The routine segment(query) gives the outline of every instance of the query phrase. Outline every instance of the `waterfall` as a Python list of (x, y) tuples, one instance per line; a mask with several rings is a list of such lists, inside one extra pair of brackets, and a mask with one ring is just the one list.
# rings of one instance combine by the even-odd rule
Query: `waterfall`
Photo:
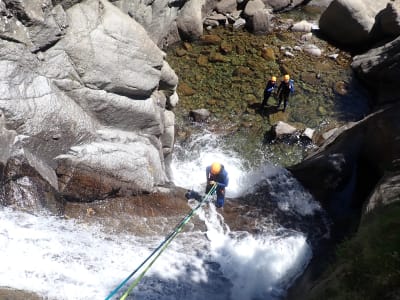
[[(272, 224), (268, 218), (257, 217), (259, 233), (255, 234), (242, 230), (231, 230), (224, 220), (223, 211), (216, 209), (212, 202), (200, 208), (196, 217), (205, 224), (204, 229), (195, 228), (191, 221), (162, 254), (136, 288), (128, 299), (153, 299), (170, 300), (185, 299), (204, 300), (282, 299), (288, 287), (307, 265), (313, 255), (306, 233), (278, 224)], [(103, 299), (153, 251), (165, 237), (160, 234), (145, 237), (121, 232), (113, 232), (97, 224), (88, 224), (75, 220), (45, 215), (34, 215), (4, 207), (0, 211), (0, 245), (2, 252), (0, 259), (0, 286), (32, 291), (47, 299)], [(259, 184), (270, 183), (271, 201), (278, 203), (277, 210), (287, 211), (301, 217), (315, 214), (320, 208), (307, 193), (294, 183), (285, 170), (267, 163), (256, 170), (247, 169), (240, 157), (217, 143), (217, 137), (204, 133), (194, 137), (185, 144), (177, 144), (172, 166), (175, 185), (203, 192), (205, 181), (205, 167), (214, 160), (222, 162), (229, 173), (230, 183), (227, 189), (227, 199), (248, 195), (251, 199)], [(194, 207), (198, 202), (190, 199), (188, 206)], [(172, 230), (176, 224), (169, 224)], [(275, 186), (277, 180), (281, 181)]]

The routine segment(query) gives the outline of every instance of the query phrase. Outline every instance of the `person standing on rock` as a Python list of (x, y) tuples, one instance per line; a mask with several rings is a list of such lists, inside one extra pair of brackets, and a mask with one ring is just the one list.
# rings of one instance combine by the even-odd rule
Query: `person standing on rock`
[(288, 104), (289, 96), (290, 94), (294, 93), (294, 82), (290, 77), (288, 74), (285, 74), (278, 88), (277, 95), (278, 93), (278, 104), (277, 108), (279, 109), (282, 102), (283, 101), (284, 102), (283, 107), (283, 111), (284, 113), (286, 109)]
[(217, 162), (213, 162), (210, 166), (206, 167), (206, 174), (207, 180), (206, 193), (208, 193), (212, 187), (216, 184), (217, 184), (216, 192), (217, 196), (217, 200), (216, 205), (217, 208), (221, 208), (224, 204), (225, 194), (225, 189), (228, 185), (229, 181), (228, 174), (223, 165)]
[(272, 93), (275, 88), (277, 87), (276, 82), (276, 77), (274, 76), (272, 76), (270, 80), (269, 79), (264, 90), (264, 94), (263, 101), (261, 105), (261, 111), (264, 112), (265, 107), (267, 104), (268, 100)]

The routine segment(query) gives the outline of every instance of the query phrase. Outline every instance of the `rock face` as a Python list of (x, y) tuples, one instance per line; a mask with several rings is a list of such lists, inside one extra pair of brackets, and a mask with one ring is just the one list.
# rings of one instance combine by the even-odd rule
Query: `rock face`
[(400, 75), (400, 36), (394, 40), (385, 44), (386, 45), (372, 49), (365, 53), (355, 56), (351, 65), (352, 67), (357, 73), (366, 83), (370, 87), (377, 93), (376, 101), (378, 105), (399, 100), (400, 87), (398, 83), (398, 79)]
[[(400, 112), (400, 104), (398, 103), (387, 107), (350, 126), (341, 129), (341, 134), (337, 133), (327, 140), (319, 150), (299, 164), (291, 167), (290, 170), (306, 187), (321, 199), (331, 199), (333, 194), (341, 191), (355, 179), (360, 180), (358, 184), (362, 184), (362, 180), (375, 181), (375, 182), (385, 174), (386, 170), (390, 169), (400, 157), (400, 142), (397, 137), (400, 130), (400, 122), (398, 115)], [(370, 190), (366, 192), (367, 194), (372, 191), (373, 186), (370, 186)], [(353, 174), (353, 170), (357, 170), (358, 174)]]
[[(358, 281), (359, 263), (367, 270), (377, 262), (373, 257), (382, 256), (388, 257), (388, 266), (397, 264), (397, 258), (389, 258), (392, 249), (398, 249), (398, 241), (393, 240), (392, 236), (398, 237), (398, 226), (390, 226), (390, 234), (384, 224), (391, 224), (390, 218), (398, 221), (400, 182), (399, 178), (400, 170), (400, 142), (399, 138), (400, 126), (400, 103), (396, 102), (383, 108), (364, 119), (346, 128), (341, 128), (327, 140), (321, 149), (299, 164), (290, 168), (291, 172), (315, 195), (322, 200), (324, 206), (332, 218), (334, 227), (332, 233), (335, 239), (340, 239), (352, 229), (357, 228), (357, 233), (351, 232), (353, 237), (347, 242), (347, 246), (352, 244), (363, 245), (360, 249), (367, 249), (374, 240), (381, 240), (384, 247), (374, 247), (360, 253), (351, 253), (339, 255), (338, 260), (329, 270), (321, 275), (321, 262), (315, 259), (299, 282), (294, 287), (288, 299), (322, 299), (328, 297), (326, 291), (333, 290), (339, 294), (354, 293), (354, 298), (360, 298), (357, 291), (346, 283), (356, 276)], [(376, 284), (369, 289), (374, 293), (381, 290), (388, 294), (393, 292), (390, 283), (383, 282), (380, 278), (391, 278), (390, 268), (382, 268), (381, 274), (370, 274)], [(351, 264), (356, 254), (358, 264)], [(342, 263), (347, 260), (351, 263)], [(349, 276), (342, 274), (355, 274)]]
[(357, 0), (333, 0), (322, 14), (319, 21), (319, 26), (322, 32), (332, 41), (351, 48), (359, 48), (382, 38), (381, 36), (375, 36), (376, 27), (379, 22), (375, 24), (377, 15), (384, 9), (390, 1), (388, 0), (369, 0), (365, 1)]
[[(0, 180), (5, 181), (10, 179), (11, 169), (20, 174), (11, 178), (22, 178), (2, 188), (0, 198), (3, 204), (10, 204), (27, 197), (16, 195), (17, 187), (28, 185), (33, 188), (29, 193), (33, 195), (42, 191), (55, 197), (59, 193), (69, 199), (89, 201), (115, 195), (129, 195), (151, 191), (155, 188), (168, 182), (168, 167), (164, 162), (171, 154), (174, 138), (174, 113), (167, 110), (178, 103), (176, 88), (179, 79), (165, 60), (165, 53), (160, 50), (141, 25), (107, 0), (71, 1), (62, 1), (54, 8), (49, 0), (32, 3), (9, 0), (1, 6), (18, 25), (33, 30), (33, 26), (43, 26), (47, 28), (54, 23), (53, 30), (40, 30), (40, 35), (30, 34), (22, 38), (18, 30), (4, 30), (3, 35), (7, 35), (7, 40), (0, 40), (0, 71), (1, 85), (0, 108), (2, 112), (2, 129), (0, 136), (4, 150), (1, 155)], [(16, 165), (27, 166), (17, 171)], [(47, 198), (37, 194), (37, 199)]]

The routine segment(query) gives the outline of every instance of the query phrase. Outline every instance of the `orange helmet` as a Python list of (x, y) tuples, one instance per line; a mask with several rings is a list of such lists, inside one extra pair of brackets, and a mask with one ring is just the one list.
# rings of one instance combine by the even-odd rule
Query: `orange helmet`
[(285, 76), (284, 74), (284, 81), (287, 81), (285, 82), (289, 81), (290, 77), (287, 73)]
[(220, 173), (222, 167), (220, 163), (216, 162), (213, 162), (211, 165), (211, 173), (214, 175), (216, 175)]
[(271, 77), (271, 81), (276, 82), (276, 78), (277, 77), (273, 76)]

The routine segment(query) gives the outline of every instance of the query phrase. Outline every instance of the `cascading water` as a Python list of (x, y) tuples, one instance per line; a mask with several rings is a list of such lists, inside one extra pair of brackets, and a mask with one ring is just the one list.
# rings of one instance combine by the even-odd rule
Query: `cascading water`
[[(282, 299), (287, 288), (304, 269), (312, 256), (311, 247), (306, 232), (283, 225), (273, 221), (268, 216), (256, 215), (257, 234), (241, 230), (231, 230), (224, 220), (223, 212), (210, 203), (203, 206), (195, 217), (203, 221), (206, 229), (198, 229), (190, 222), (162, 254), (127, 299), (160, 299), (164, 300), (189, 299), (231, 300)], [(44, 215), (37, 216), (4, 208), (0, 208), (0, 245), (2, 252), (0, 259), (0, 286), (32, 291), (46, 299), (103, 299), (155, 249), (164, 238), (160, 233), (144, 237), (126, 233), (111, 233), (100, 225), (86, 224), (79, 221)], [(240, 198), (238, 205), (243, 201), (249, 201), (265, 194), (275, 206), (289, 218), (306, 218), (319, 212), (320, 208), (306, 192), (282, 169), (266, 164), (256, 171), (244, 168), (245, 163), (234, 153), (218, 145), (216, 136), (204, 132), (181, 144), (177, 144), (172, 167), (175, 185), (203, 192), (205, 183), (205, 167), (213, 161), (221, 161), (229, 172), (230, 183), (227, 189), (227, 198)], [(187, 204), (193, 208), (198, 203), (191, 199)], [(268, 193), (259, 189), (268, 185)], [(172, 231), (176, 224), (169, 224)]]

